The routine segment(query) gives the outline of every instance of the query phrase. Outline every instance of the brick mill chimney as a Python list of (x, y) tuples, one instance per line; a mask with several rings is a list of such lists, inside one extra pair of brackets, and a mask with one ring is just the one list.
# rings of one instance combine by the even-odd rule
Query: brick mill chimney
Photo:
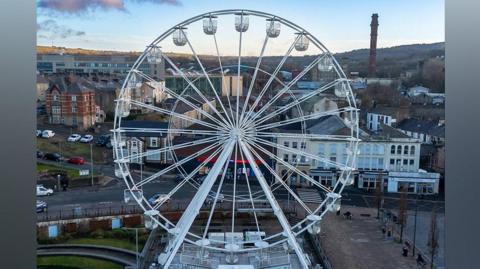
[(372, 16), (371, 25), (370, 23), (371, 28), (370, 49), (369, 64), (368, 73), (368, 77), (376, 77), (376, 53), (377, 41), (378, 21), (378, 15), (379, 14), (375, 13)]

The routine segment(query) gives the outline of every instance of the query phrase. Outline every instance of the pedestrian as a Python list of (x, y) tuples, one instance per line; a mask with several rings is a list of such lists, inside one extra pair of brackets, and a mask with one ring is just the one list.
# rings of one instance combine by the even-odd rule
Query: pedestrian
[(425, 266), (426, 262), (425, 264), (425, 260), (424, 260), (422, 255), (420, 254), (418, 254), (416, 261), (417, 261), (417, 265), (421, 266), (421, 267)]
[(408, 255), (408, 247), (407, 246), (403, 246), (402, 251), (402, 255), (405, 257), (409, 256)]
[(386, 233), (386, 229), (383, 225), (382, 229), (382, 233), (385, 238)]

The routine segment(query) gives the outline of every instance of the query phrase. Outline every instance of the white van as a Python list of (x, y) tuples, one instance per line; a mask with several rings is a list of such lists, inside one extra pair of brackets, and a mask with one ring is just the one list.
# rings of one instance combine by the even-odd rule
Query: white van
[(44, 130), (42, 133), (42, 137), (45, 138), (50, 138), (54, 136), (56, 134), (51, 130)]
[(53, 194), (53, 190), (45, 187), (41, 185), (37, 185), (36, 190), (36, 195), (39, 196), (49, 196)]

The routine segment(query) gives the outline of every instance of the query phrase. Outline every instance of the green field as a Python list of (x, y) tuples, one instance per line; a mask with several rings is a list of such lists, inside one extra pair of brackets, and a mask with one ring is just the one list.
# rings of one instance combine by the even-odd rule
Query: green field
[(64, 167), (63, 167), (60, 165), (53, 165), (49, 164), (37, 163), (37, 172), (40, 173), (55, 171), (66, 171), (70, 179), (71, 178), (79, 177), (79, 170), (77, 169), (72, 169)]
[[(90, 145), (78, 142), (68, 142), (65, 140), (60, 141), (54, 137), (49, 139), (37, 138), (37, 149), (43, 152), (55, 152), (60, 154), (65, 157), (80, 156), (85, 158), (85, 160), (89, 162), (91, 157), (90, 154)], [(100, 147), (92, 146), (93, 159), (94, 163), (105, 163), (103, 151), (107, 151), (104, 147)], [(109, 149), (107, 154), (111, 154), (111, 150), (110, 152)]]
[(123, 266), (112, 262), (97, 259), (80, 257), (66, 256), (54, 256), (50, 257), (37, 257), (37, 268), (42, 269), (123, 269)]
[[(80, 238), (76, 239), (71, 239), (64, 243), (69, 244), (86, 244), (95, 245), (108, 246), (125, 249), (127, 250), (136, 251), (136, 247), (135, 244), (125, 240), (106, 238), (97, 239), (95, 238)], [(139, 244), (139, 251), (141, 251), (143, 246), (143, 245)]]

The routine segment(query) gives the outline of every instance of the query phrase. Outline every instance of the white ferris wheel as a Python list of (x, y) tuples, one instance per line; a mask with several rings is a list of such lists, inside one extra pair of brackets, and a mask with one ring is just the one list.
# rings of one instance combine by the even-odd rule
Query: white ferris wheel
[[(159, 256), (159, 261), (165, 269), (173, 263), (176, 254), (188, 245), (200, 248), (205, 256), (208, 251), (225, 253), (234, 264), (234, 254), (257, 252), (270, 248), (283, 247), (295, 255), (303, 268), (309, 268), (310, 262), (297, 239), (303, 232), (320, 233), (320, 222), (326, 213), (339, 211), (341, 194), (345, 186), (353, 184), (353, 174), (358, 142), (358, 116), (354, 96), (344, 72), (333, 56), (319, 40), (304, 29), (290, 21), (268, 13), (248, 10), (222, 10), (199, 15), (184, 21), (171, 28), (150, 43), (128, 73), (117, 101), (113, 134), (114, 153), (117, 171), (123, 178), (130, 194), (145, 212), (146, 226), (164, 228), (170, 236), (167, 246)], [(162, 93), (176, 101), (169, 106), (144, 101), (133, 96), (133, 89), (145, 82), (161, 86)], [(164, 128), (133, 127), (124, 123), (133, 110), (140, 110), (144, 113), (164, 115), (169, 120)], [(165, 144), (155, 149), (138, 153), (129, 153), (125, 137), (143, 134), (165, 138)], [(179, 90), (170, 88), (142, 70), (142, 63), (159, 64), (163, 62), (183, 87)], [(344, 143), (345, 153), (341, 161), (328, 159), (306, 145), (313, 141), (326, 141)], [(152, 154), (166, 156), (166, 162), (152, 173), (139, 175), (130, 169), (132, 159), (145, 158)], [(313, 164), (323, 163), (337, 171), (337, 178), (332, 186), (326, 186), (312, 176), (303, 168), (306, 163)], [(347, 126), (341, 134), (318, 134), (307, 129), (314, 123), (322, 124), (322, 119), (337, 116)], [(299, 196), (292, 178), (318, 190), (322, 198), (321, 203), (313, 206)], [(319, 96), (327, 96), (338, 104), (332, 108), (304, 111), (305, 104), (318, 100)], [(295, 86), (312, 72), (327, 74), (314, 84), (315, 88), (303, 91)], [(189, 61), (197, 71), (192, 75), (192, 68), (174, 60), (166, 48), (177, 48), (180, 55), (189, 55)], [(177, 200), (185, 201), (180, 215), (168, 213), (167, 202)], [(164, 194), (153, 203), (145, 193), (158, 184), (162, 185)], [(294, 56), (304, 56), (304, 63), (293, 67), (289, 60)], [(281, 78), (280, 74), (286, 69), (286, 63), (293, 70), (290, 78)], [(297, 218), (288, 218), (286, 211), (293, 206), (297, 209)], [(295, 142), (296, 148), (282, 142), (287, 140)], [(174, 181), (166, 176), (172, 174), (178, 175)], [(222, 231), (222, 237), (211, 231)], [(293, 157), (288, 160), (281, 152)], [(267, 54), (280, 56), (267, 58)], [(246, 237), (245, 230), (251, 231)]]

